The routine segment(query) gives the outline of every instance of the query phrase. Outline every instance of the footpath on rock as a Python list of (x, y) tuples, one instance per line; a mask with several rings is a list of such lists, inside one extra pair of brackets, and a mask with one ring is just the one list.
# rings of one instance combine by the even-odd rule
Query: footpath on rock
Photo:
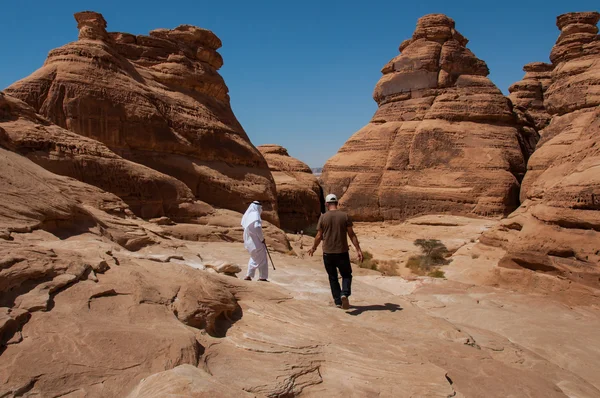
[[(343, 311), (332, 305), (326, 275), (319, 258), (309, 259), (298, 245), (300, 236), (289, 235), (296, 254), (273, 253), (277, 267), (268, 285), (209, 273), (207, 265), (220, 262), (243, 264), (248, 256), (240, 243), (180, 241), (172, 238), (132, 253), (94, 234), (82, 234), (61, 240), (41, 230), (28, 237), (32, 253), (55, 253), (56, 259), (86, 257), (90, 265), (104, 257), (104, 270), (64, 289), (50, 289), (50, 311), (36, 311), (3, 352), (0, 373), (3, 394), (18, 396), (20, 391), (47, 396), (105, 396), (160, 397), (170, 393), (183, 395), (260, 396), (442, 396), (600, 396), (598, 328), (600, 324), (599, 296), (570, 301), (530, 291), (521, 293), (493, 287), (493, 283), (472, 283), (419, 277), (411, 281), (356, 267), (351, 310)], [(466, 243), (460, 250), (474, 250), (477, 243), (470, 240), (486, 229), (476, 225), (463, 235)], [(481, 252), (480, 271), (487, 267), (493, 273), (495, 252)], [(37, 290), (18, 302), (40, 301), (47, 290)], [(458, 251), (452, 266), (459, 271), (465, 257)], [(375, 226), (357, 225), (358, 234)], [(412, 226), (413, 234), (419, 234), (422, 226)], [(364, 233), (366, 243), (377, 236)], [(452, 220), (440, 215), (439, 220), (451, 224)]]

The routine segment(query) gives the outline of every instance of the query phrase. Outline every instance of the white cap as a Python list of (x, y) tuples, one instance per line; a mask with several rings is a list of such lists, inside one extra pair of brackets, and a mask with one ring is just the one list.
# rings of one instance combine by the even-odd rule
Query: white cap
[(334, 194), (330, 194), (326, 196), (326, 203), (337, 203), (338, 201), (337, 196)]

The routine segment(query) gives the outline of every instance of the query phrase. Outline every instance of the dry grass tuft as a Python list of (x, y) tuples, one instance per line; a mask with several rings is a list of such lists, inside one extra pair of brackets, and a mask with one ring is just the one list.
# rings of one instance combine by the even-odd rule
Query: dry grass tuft
[(381, 261), (377, 261), (377, 270), (381, 272), (383, 275), (388, 276), (399, 276), (400, 274), (399, 269), (399, 265), (398, 261), (392, 260), (379, 260)]
[(445, 276), (445, 275), (444, 271), (437, 269), (436, 270), (429, 272), (428, 275), (429, 277), (438, 278), (444, 278)]
[(378, 261), (374, 259), (372, 253), (371, 253), (367, 251), (363, 251), (363, 260), (360, 264), (359, 262), (359, 267), (367, 269), (376, 270), (378, 269)]

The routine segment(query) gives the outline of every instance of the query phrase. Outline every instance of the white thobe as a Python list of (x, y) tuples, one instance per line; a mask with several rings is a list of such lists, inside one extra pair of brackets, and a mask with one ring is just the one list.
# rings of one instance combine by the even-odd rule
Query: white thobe
[(262, 228), (262, 221), (260, 217), (262, 210), (261, 206), (253, 203), (249, 207), (242, 219), (241, 225), (244, 227), (244, 245), (250, 255), (247, 274), (250, 278), (254, 278), (257, 268), (259, 271), (259, 279), (268, 279), (268, 258), (265, 244), (263, 243), (264, 239)]
[(248, 226), (244, 231), (244, 240), (246, 249), (249, 251), (250, 255), (248, 266), (247, 276), (253, 278), (257, 268), (259, 271), (259, 279), (268, 279), (268, 258), (265, 245), (263, 242), (264, 239), (262, 229), (262, 225), (260, 221), (256, 221)]

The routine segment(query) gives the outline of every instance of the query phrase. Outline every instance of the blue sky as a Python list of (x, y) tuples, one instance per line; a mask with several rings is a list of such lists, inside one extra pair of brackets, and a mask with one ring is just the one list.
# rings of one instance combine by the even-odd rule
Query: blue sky
[(77, 39), (77, 29), (72, 14), (77, 11), (90, 10), (101, 12), (108, 23), (108, 30), (144, 34), (155, 28), (172, 28), (180, 24), (191, 24), (213, 30), (224, 41), (221, 51), (225, 64), (220, 71), (229, 87), (234, 111), (255, 145), (274, 143), (287, 147), (290, 153), (314, 167), (322, 166), (352, 134), (368, 122), (377, 108), (371, 96), (384, 64), (398, 54), (398, 44), (412, 35), (418, 17), (430, 13), (445, 13), (455, 20), (457, 29), (470, 40), (468, 47), (489, 65), (492, 80), (506, 93), (508, 86), (523, 76), (522, 65), (535, 61), (548, 61), (549, 52), (559, 33), (555, 25), (556, 16), (565, 12), (598, 10), (598, 0), (547, 1), (509, 0), (492, 2), (432, 0), (415, 2), (395, 1), (340, 1), (336, 0), (274, 1), (188, 0), (176, 1), (136, 0), (116, 1), (79, 0), (42, 0), (3, 1), (0, 23), (0, 89), (40, 68), (50, 50)]

